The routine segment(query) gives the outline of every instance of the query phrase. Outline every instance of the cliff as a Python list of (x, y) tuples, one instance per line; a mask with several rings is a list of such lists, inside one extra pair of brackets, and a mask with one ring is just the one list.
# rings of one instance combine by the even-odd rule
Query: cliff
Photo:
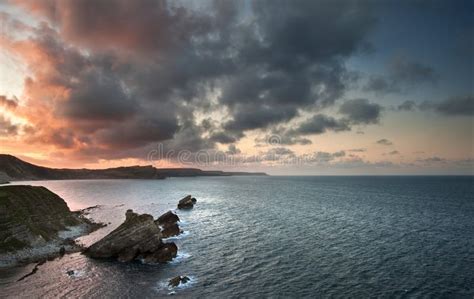
[(75, 213), (71, 212), (64, 200), (54, 193), (43, 187), (27, 186), (2, 186), (0, 189), (0, 254), (17, 251), (21, 249), (44, 246), (53, 241), (61, 241), (59, 233), (63, 231), (67, 231), (69, 227), (77, 226), (81, 225), (85, 231), (92, 230), (93, 224), (88, 220)]

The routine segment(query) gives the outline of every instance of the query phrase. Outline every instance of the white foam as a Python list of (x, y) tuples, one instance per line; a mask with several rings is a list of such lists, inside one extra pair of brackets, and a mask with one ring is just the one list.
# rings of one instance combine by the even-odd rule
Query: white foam
[(166, 294), (170, 295), (174, 295), (178, 292), (177, 291), (189, 288), (196, 284), (197, 280), (194, 276), (189, 276), (185, 275), (189, 278), (189, 281), (183, 284), (181, 283), (177, 286), (175, 287), (169, 286), (169, 280), (173, 278), (171, 278), (165, 279), (167, 280), (162, 281), (158, 284), (157, 291), (161, 291), (163, 290), (170, 291)]
[(172, 236), (167, 238), (163, 238), (163, 241), (168, 241), (179, 240), (188, 236), (189, 234), (190, 236), (190, 232), (188, 231), (183, 231), (182, 233), (177, 236)]
[(168, 263), (172, 264), (176, 264), (180, 263), (185, 260), (191, 257), (193, 255), (180, 251), (178, 251), (178, 253), (176, 257), (171, 261)]

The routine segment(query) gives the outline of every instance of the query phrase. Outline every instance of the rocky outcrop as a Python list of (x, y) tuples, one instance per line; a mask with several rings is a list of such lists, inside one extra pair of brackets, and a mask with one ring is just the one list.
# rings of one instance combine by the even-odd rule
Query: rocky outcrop
[(0, 254), (9, 252), (13, 252), (25, 248), (45, 245), (52, 241), (61, 241), (58, 233), (62, 231), (66, 231), (69, 227), (82, 225), (85, 232), (91, 231), (94, 224), (79, 214), (70, 211), (65, 201), (57, 195), (43, 187), (14, 185), (0, 187)]
[(178, 204), (178, 209), (192, 209), (194, 205), (197, 201), (196, 198), (192, 197), (191, 195), (187, 195), (187, 196), (180, 200)]
[(177, 276), (169, 280), (168, 286), (173, 288), (179, 286), (181, 284), (185, 284), (190, 281), (190, 278), (186, 276)]
[(155, 222), (160, 228), (161, 230), (162, 238), (167, 238), (178, 235), (182, 232), (178, 225), (179, 219), (179, 217), (171, 211), (169, 211), (159, 217)]
[(159, 227), (155, 222), (152, 215), (146, 214), (139, 215), (131, 210), (126, 211), (126, 220), (122, 224), (109, 234), (102, 239), (90, 246), (84, 253), (88, 256), (94, 258), (113, 258), (123, 262), (128, 262), (137, 259), (152, 263), (159, 262), (161, 263), (169, 261), (177, 256), (177, 246), (173, 243), (163, 243), (161, 231)]

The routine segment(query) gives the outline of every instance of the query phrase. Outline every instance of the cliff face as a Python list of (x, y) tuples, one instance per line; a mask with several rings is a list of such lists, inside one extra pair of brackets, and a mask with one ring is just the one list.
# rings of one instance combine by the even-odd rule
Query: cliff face
[(67, 226), (72, 226), (89, 223), (85, 220), (70, 211), (64, 200), (44, 187), (24, 186), (2, 186), (0, 189), (0, 253), (10, 252), (27, 247), (34, 246), (43, 245), (47, 242), (58, 238), (58, 232), (66, 229)]

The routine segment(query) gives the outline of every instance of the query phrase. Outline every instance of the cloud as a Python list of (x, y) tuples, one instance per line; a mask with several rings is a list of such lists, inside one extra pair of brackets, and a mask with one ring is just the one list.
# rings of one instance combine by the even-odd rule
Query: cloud
[(9, 98), (5, 96), (0, 95), (0, 107), (2, 107), (6, 109), (7, 110), (14, 110), (18, 105), (18, 101), (16, 98), (12, 99)]
[(277, 148), (272, 148), (265, 152), (260, 155), (259, 159), (263, 161), (280, 161), (295, 157), (295, 153), (291, 150), (287, 148), (281, 147), (275, 147)]
[(228, 151), (227, 149), (226, 154), (230, 155), (234, 155), (242, 153), (241, 152), (241, 150), (237, 148), (234, 144), (232, 144), (228, 146)]
[(417, 162), (426, 163), (443, 163), (447, 161), (446, 159), (438, 157), (439, 156), (432, 156), (434, 157), (430, 157), (421, 159), (417, 159)]
[(364, 152), (368, 151), (364, 148), (356, 148), (354, 149), (350, 149), (346, 151), (353, 152)]
[(300, 124), (295, 130), (297, 133), (305, 135), (316, 134), (320, 134), (324, 133), (328, 130), (337, 131), (335, 132), (351, 130), (347, 122), (343, 120), (336, 120), (335, 118), (331, 117), (321, 114), (317, 114)]
[(347, 117), (350, 122), (354, 124), (375, 124), (379, 122), (380, 116), (383, 107), (375, 103), (371, 103), (366, 99), (354, 99), (344, 102), (340, 107), (339, 112)]
[(11, 121), (0, 114), (0, 135), (7, 136), (12, 136), (17, 135), (18, 131), (19, 131), (19, 127), (11, 122)]
[(388, 146), (392, 145), (394, 144), (390, 141), (384, 138), (385, 139), (381, 139), (375, 142), (378, 144)]
[(371, 91), (378, 94), (397, 93), (403, 92), (412, 87), (427, 83), (436, 84), (438, 81), (439, 76), (433, 68), (418, 62), (409, 60), (404, 57), (395, 57), (389, 64), (387, 68), (387, 75), (373, 75), (369, 77), (366, 84), (363, 89), (366, 91)]
[(407, 100), (402, 103), (403, 104), (398, 105), (397, 110), (402, 111), (413, 111), (416, 107), (416, 103), (413, 101)]
[(439, 102), (425, 102), (420, 105), (420, 109), (428, 110), (432, 110), (442, 115), (449, 116), (474, 116), (474, 95), (467, 95), (465, 96), (455, 96), (451, 97)]
[[(98, 1), (16, 0), (15, 4), (43, 21), (32, 27), (3, 14), (12, 30), (0, 40), (5, 49), (23, 61), (32, 74), (25, 81), (24, 97), (20, 98), (22, 109), (18, 113), (36, 129), (24, 138), (29, 142), (53, 145), (59, 151), (67, 149), (69, 154), (100, 158), (122, 158), (139, 156), (154, 143), (161, 142), (168, 148), (190, 146), (189, 150), (196, 151), (202, 148), (214, 149), (217, 143), (229, 144), (239, 140), (250, 130), (272, 129), (299, 116), (302, 110), (315, 110), (332, 105), (343, 96), (354, 76), (346, 67), (345, 60), (368, 47), (367, 35), (376, 23), (371, 4), (367, 2), (341, 3), (336, 6), (329, 1), (260, 1), (252, 3), (248, 11), (239, 3), (231, 1), (213, 1), (203, 4), (203, 9), (181, 2), (139, 0)], [(338, 120), (321, 117), (301, 130), (338, 130), (347, 129)], [(295, 135), (282, 138), (282, 144), (310, 144), (309, 139)], [(214, 117), (215, 122), (197, 122), (197, 114), (214, 113), (223, 117)], [(15, 35), (19, 30), (28, 34)]]
[(308, 161), (310, 162), (323, 163), (327, 163), (339, 158), (346, 156), (345, 151), (339, 151), (331, 153), (330, 152), (326, 152), (318, 151), (319, 152), (315, 152)]

